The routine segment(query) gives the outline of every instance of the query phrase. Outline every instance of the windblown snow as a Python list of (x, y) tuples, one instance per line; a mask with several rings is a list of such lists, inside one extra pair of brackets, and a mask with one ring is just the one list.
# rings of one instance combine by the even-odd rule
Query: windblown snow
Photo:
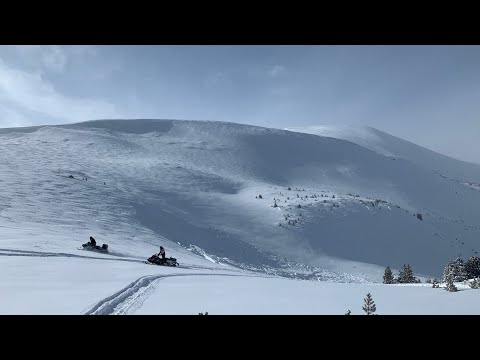
[[(67, 125), (0, 129), (0, 313), (134, 314), (155, 313), (196, 313), (207, 310), (209, 314), (306, 313), (361, 313), (362, 299), (368, 291), (373, 295), (380, 313), (480, 313), (478, 291), (460, 284), (460, 293), (450, 293), (421, 284), (383, 285), (381, 281), (386, 265), (396, 271), (409, 263), (419, 277), (440, 277), (448, 259), (477, 255), (480, 250), (480, 166), (455, 160), (373, 129), (295, 128), (284, 130), (218, 122), (167, 120), (101, 120)], [(146, 259), (161, 246), (181, 264), (178, 268), (144, 264)], [(78, 249), (93, 235), (99, 244), (108, 244), (108, 255)], [(461, 297), (464, 304), (459, 310), (456, 305)], [(170, 297), (162, 296), (167, 288)]]

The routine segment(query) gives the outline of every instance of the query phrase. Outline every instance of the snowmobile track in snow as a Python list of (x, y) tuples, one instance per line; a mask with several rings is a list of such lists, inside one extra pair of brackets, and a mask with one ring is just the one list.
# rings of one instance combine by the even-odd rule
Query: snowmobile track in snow
[(4, 249), (0, 248), (0, 256), (15, 256), (38, 257), (69, 257), (87, 259), (99, 260), (116, 261), (133, 262), (140, 263), (144, 261), (135, 259), (113, 258), (102, 257), (90, 256), (79, 255), (67, 253), (63, 253), (32, 251), (24, 250), (8, 249)]
[[(0, 256), (9, 256), (32, 257), (67, 257), (94, 260), (117, 261), (139, 263), (145, 264), (146, 260), (141, 259), (123, 258), (113, 255), (109, 254), (106, 255), (112, 257), (107, 257), (89, 256), (66, 253), (46, 252), (25, 250), (9, 249), (0, 248)], [(186, 264), (182, 264), (171, 268), (188, 269), (209, 270), (241, 272), (235, 269), (225, 269), (198, 265)], [(148, 265), (154, 265), (153, 263)]]
[(163, 278), (178, 276), (239, 276), (241, 275), (225, 274), (218, 274), (214, 273), (208, 274), (189, 273), (185, 274), (151, 275), (141, 277), (116, 293), (102, 300), (90, 308), (84, 315), (124, 315), (130, 313), (132, 313), (142, 306), (143, 303), (150, 294), (155, 291), (155, 283), (159, 280)]

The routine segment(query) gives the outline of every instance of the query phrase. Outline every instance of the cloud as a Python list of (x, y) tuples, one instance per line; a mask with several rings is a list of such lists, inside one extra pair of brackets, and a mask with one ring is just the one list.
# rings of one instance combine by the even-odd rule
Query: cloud
[(45, 50), (42, 55), (42, 62), (46, 68), (52, 71), (59, 72), (63, 72), (64, 69), (67, 62), (67, 56), (65, 52), (58, 46), (52, 46)]
[[(69, 97), (61, 94), (47, 81), (42, 76), (40, 72), (33, 73), (10, 67), (0, 58), (0, 104), (3, 110), (0, 114), (4, 118), (0, 120), (3, 126), (11, 125), (20, 122), (25, 122), (24, 114), (30, 114), (35, 113), (40, 115), (44, 118), (49, 118), (53, 120), (57, 123), (63, 123), (83, 121), (101, 118), (117, 118), (121, 116), (114, 105), (106, 101), (75, 97)], [(49, 66), (61, 66), (55, 58)], [(29, 125), (34, 125), (34, 118), (28, 124)]]
[(21, 127), (31, 125), (31, 122), (23, 115), (19, 112), (7, 106), (0, 103), (0, 127)]
[(277, 77), (284, 73), (285, 73), (286, 69), (283, 65), (278, 65), (278, 64), (274, 66), (268, 71), (268, 75), (273, 78)]
[(96, 56), (98, 53), (98, 48), (97, 46), (87, 45), (76, 45), (68, 47), (68, 49), (73, 55), (82, 56)]
[(39, 69), (42, 69), (58, 73), (64, 72), (66, 66), (73, 56), (80, 57), (95, 56), (98, 52), (96, 47), (88, 45), (62, 46), (51, 45), (18, 45), (14, 47), (18, 56), (19, 56), (24, 63), (31, 65)]

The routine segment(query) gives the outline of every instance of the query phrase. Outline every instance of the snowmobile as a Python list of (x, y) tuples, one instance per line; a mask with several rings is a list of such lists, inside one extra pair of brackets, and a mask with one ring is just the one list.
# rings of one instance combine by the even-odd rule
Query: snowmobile
[(159, 265), (170, 266), (176, 266), (180, 264), (177, 261), (177, 259), (172, 257), (163, 259), (156, 254), (155, 254), (148, 258), (148, 263)]
[(93, 246), (91, 242), (88, 242), (82, 245), (82, 246), (84, 250), (96, 251), (99, 252), (104, 253), (108, 253), (108, 245), (106, 244), (101, 245), (103, 246), (94, 245)]

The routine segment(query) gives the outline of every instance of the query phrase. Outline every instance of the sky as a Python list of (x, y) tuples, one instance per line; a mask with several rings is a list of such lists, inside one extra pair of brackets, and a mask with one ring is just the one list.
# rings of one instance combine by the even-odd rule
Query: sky
[(474, 46), (234, 46), (114, 46), (2, 45), (0, 49), (0, 127), (10, 127), (67, 123), (110, 118), (132, 119), (147, 118), (225, 121), (279, 128), (318, 125), (337, 125), (370, 126), (436, 151), (462, 160), (480, 163), (480, 46)]

